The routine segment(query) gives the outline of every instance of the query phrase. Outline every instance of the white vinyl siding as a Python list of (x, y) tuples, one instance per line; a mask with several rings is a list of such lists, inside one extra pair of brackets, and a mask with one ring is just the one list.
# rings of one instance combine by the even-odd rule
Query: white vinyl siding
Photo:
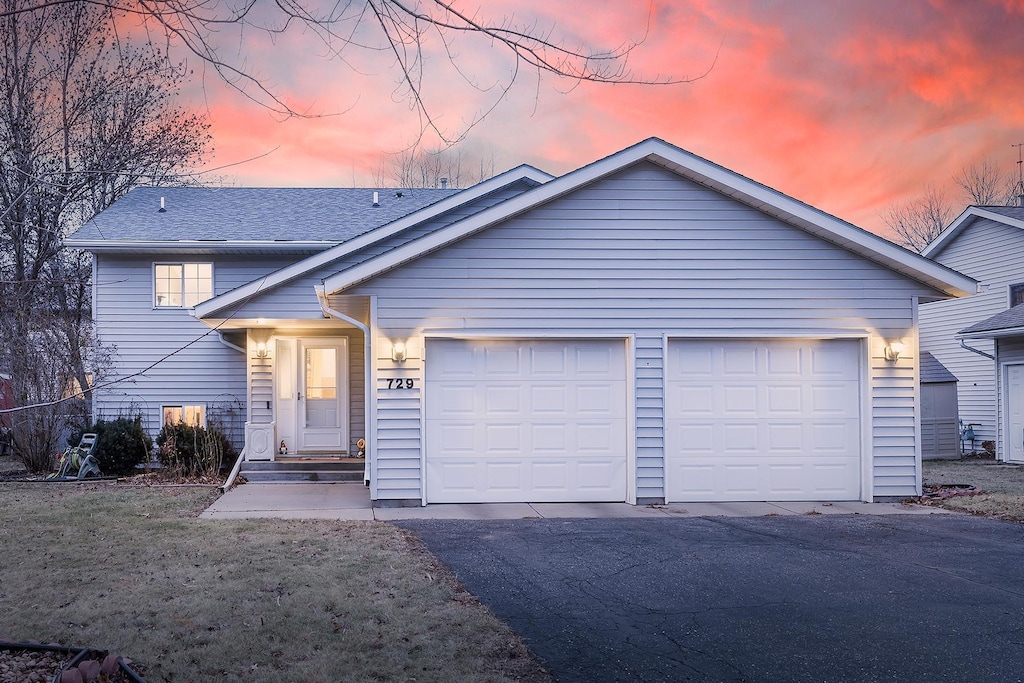
[[(969, 297), (922, 304), (919, 313), (921, 348), (931, 352), (958, 380), (959, 417), (965, 423), (977, 423), (976, 431), (981, 441), (997, 441), (996, 372), (993, 360), (962, 348), (955, 336), (957, 332), (1008, 308), (1009, 285), (1024, 282), (1024, 261), (1019, 255), (1024, 252), (1024, 230), (979, 217), (937, 255), (933, 256), (934, 260), (979, 281), (983, 291)], [(994, 344), (990, 339), (967, 340), (967, 345), (994, 356)]]
[[(162, 424), (161, 406), (205, 404), (208, 419), (219, 414), (230, 420), (234, 433), (228, 435), (239, 447), (243, 441), (241, 426), (246, 418), (246, 362), (243, 354), (221, 343), (218, 334), (192, 317), (186, 309), (153, 309), (153, 267), (151, 259), (97, 254), (96, 258), (94, 314), (100, 343), (111, 352), (110, 366), (98, 368), (100, 389), (94, 396), (95, 416), (109, 419), (122, 415), (141, 415), (148, 431), (155, 436)], [(218, 268), (217, 287), (226, 289), (236, 286), (248, 277), (247, 272), (233, 277), (232, 268)]]
[[(98, 417), (142, 414), (147, 429), (154, 437), (162, 425), (161, 405), (206, 404), (209, 418), (227, 414), (231, 421), (233, 433), (229, 435), (239, 448), (243, 441), (242, 427), (245, 421), (266, 425), (273, 420), (272, 393), (274, 354), (262, 359), (255, 356), (256, 340), (246, 338), (243, 332), (231, 342), (250, 350), (244, 354), (220, 342), (218, 333), (182, 309), (152, 309), (152, 260), (144, 258), (99, 254), (95, 257), (97, 282), (94, 308), (101, 344), (113, 350), (111, 373), (105, 380), (125, 379), (95, 393), (94, 410)], [(354, 452), (356, 440), (364, 436), (365, 411), (363, 335), (349, 326), (339, 330), (337, 321), (327, 329), (312, 285), (291, 291), (283, 291), (273, 306), (264, 303), (258, 314), (269, 319), (287, 318), (291, 328), (283, 333), (349, 337), (349, 451)], [(215, 262), (217, 295), (239, 286), (292, 262), (290, 257), (221, 256)], [(271, 325), (260, 331), (263, 339), (278, 332)], [(317, 327), (299, 329), (304, 318)], [(357, 304), (364, 309), (369, 305), (365, 300)]]
[[(527, 337), (558, 334), (635, 337), (636, 498), (664, 499), (664, 400), (662, 380), (664, 364), (659, 349), (666, 335), (686, 333), (710, 337), (867, 336), (871, 360), (866, 384), (872, 413), (865, 451), (871, 458), (870, 492), (875, 496), (914, 495), (919, 454), (915, 438), (916, 354), (913, 296), (936, 297), (936, 291), (645, 161), (356, 286), (344, 293), (378, 296), (377, 318), (381, 338), (420, 339), (423, 332), (489, 333)], [(418, 498), (408, 486), (421, 476), (407, 446), (393, 451), (378, 442), (377, 466), (379, 498)], [(895, 365), (881, 359), (884, 344), (901, 338), (908, 349)], [(403, 487), (390, 489), (385, 477), (392, 464), (402, 473)], [(378, 423), (386, 424), (389, 408), (378, 386)]]

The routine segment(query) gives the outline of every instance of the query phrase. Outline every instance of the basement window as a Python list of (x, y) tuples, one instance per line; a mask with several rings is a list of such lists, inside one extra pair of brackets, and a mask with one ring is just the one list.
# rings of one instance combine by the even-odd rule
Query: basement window
[(158, 308), (191, 308), (213, 296), (213, 263), (164, 263), (154, 265), (154, 305)]
[(197, 427), (205, 427), (205, 405), (168, 405), (163, 407), (163, 424), (184, 424)]

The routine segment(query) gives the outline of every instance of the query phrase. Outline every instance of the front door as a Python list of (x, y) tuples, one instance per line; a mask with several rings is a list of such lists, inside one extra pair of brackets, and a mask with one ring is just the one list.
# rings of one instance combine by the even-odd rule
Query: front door
[(1006, 422), (1006, 460), (1013, 462), (1024, 462), (1024, 364), (1007, 365), (1005, 370)]
[(288, 449), (289, 454), (318, 453), (342, 454), (348, 450), (348, 397), (347, 340), (343, 338), (296, 338), (277, 340), (278, 357), (277, 372), (277, 407), (278, 435)]

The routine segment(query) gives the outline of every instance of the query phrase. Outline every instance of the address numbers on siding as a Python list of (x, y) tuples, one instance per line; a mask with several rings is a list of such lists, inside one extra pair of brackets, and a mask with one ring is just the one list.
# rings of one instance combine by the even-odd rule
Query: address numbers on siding
[(415, 389), (415, 379), (411, 378), (387, 378), (381, 380), (384, 384), (384, 388), (390, 390), (411, 389)]

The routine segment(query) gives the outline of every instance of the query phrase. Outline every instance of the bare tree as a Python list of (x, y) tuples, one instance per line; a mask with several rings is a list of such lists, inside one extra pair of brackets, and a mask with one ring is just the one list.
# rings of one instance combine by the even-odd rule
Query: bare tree
[[(344, 0), (335, 3), (318, 0), (241, 0), (232, 3), (221, 0), (22, 0), (7, 8), (6, 13), (32, 13), (59, 3), (91, 2), (111, 9), (113, 14), (137, 18), (151, 35), (159, 35), (169, 48), (177, 46), (198, 57), (239, 93), (284, 117), (308, 115), (258, 73), (259, 55), (247, 53), (242, 47), (246, 35), (257, 31), (277, 41), (287, 34), (314, 40), (310, 51), (353, 66), (358, 55), (389, 55), (399, 94), (419, 118), (421, 135), (430, 130), (446, 145), (459, 140), (502, 101), (515, 82), (527, 71), (538, 79), (547, 76), (572, 82), (670, 84), (691, 82), (704, 76), (714, 63), (707, 65), (703, 73), (691, 78), (633, 73), (628, 60), (646, 36), (606, 48), (594, 48), (557, 37), (554, 24), (522, 23), (511, 17), (490, 18), (478, 12), (464, 12), (450, 0)], [(428, 94), (428, 56), (433, 53), (444, 55), (452, 67), (449, 77), (459, 79), (489, 98), (479, 111), (453, 129), (442, 128)], [(466, 46), (474, 44), (488, 48), (491, 54), (503, 56), (505, 76), (496, 81), (478, 75)]]
[(998, 164), (989, 158), (982, 161), (962, 166), (953, 177), (954, 182), (961, 190), (967, 203), (972, 205), (985, 206), (1007, 205), (1011, 200), (1015, 183), (1011, 173), (1001, 170)]
[(883, 220), (893, 232), (895, 241), (902, 246), (917, 252), (920, 252), (943, 231), (954, 215), (952, 206), (944, 194), (934, 186), (928, 186), (920, 197), (891, 207), (883, 216)]
[(413, 188), (436, 188), (440, 187), (463, 188), (476, 184), (494, 175), (495, 160), (493, 156), (468, 154), (458, 147), (427, 150), (414, 148), (383, 157), (374, 176), (374, 184), (380, 187)]
[(87, 256), (65, 250), (62, 243), (67, 233), (137, 185), (176, 182), (176, 173), (201, 159), (209, 144), (206, 119), (174, 105), (174, 97), (187, 77), (183, 70), (170, 69), (165, 56), (150, 45), (135, 47), (119, 41), (108, 8), (81, 2), (56, 4), (28, 13), (14, 11), (23, 4), (17, 0), (0, 0), (0, 101), (0, 272), (0, 360), (11, 376), (16, 409), (11, 417), (14, 451), (32, 468), (43, 466), (54, 451), (43, 434), (54, 435), (82, 413), (68, 410), (69, 403), (47, 406), (81, 389), (88, 401), (89, 368), (98, 366), (89, 317), (91, 267)]

